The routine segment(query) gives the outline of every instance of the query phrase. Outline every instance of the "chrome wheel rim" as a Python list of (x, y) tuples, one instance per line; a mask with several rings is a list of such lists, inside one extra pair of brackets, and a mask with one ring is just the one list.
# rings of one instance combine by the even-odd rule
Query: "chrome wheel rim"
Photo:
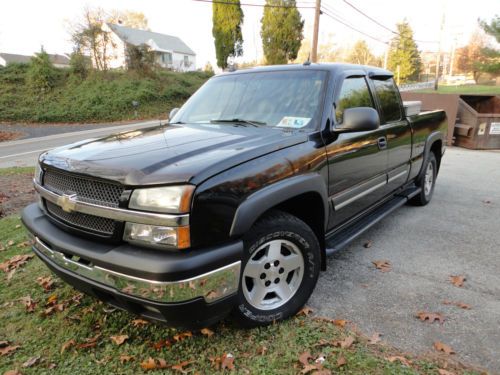
[(426, 172), (424, 178), (424, 192), (427, 197), (431, 192), (433, 184), (434, 175), (433, 170), (433, 164), (429, 163), (427, 167)]
[(297, 245), (287, 240), (277, 239), (265, 243), (258, 248), (251, 256), (244, 268), (242, 279), (242, 287), (245, 298), (250, 305), (259, 310), (269, 310), (278, 308), (285, 304), (295, 295), (301, 284), (304, 272), (304, 259), (302, 254)]

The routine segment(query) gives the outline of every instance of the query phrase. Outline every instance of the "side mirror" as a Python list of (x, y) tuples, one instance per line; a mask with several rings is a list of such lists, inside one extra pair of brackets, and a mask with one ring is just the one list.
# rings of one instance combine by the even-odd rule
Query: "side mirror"
[(344, 110), (342, 123), (334, 127), (334, 131), (341, 132), (352, 132), (365, 131), (376, 130), (380, 124), (380, 120), (378, 112), (374, 109), (370, 107), (355, 107), (353, 108), (349, 108)]
[(169, 116), (169, 120), (170, 122), (179, 110), (179, 108), (174, 108), (170, 111)]

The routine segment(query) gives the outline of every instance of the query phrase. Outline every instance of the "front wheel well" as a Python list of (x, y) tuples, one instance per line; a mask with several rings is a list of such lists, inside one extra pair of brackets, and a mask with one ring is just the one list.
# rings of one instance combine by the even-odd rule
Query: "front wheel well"
[(324, 271), (326, 268), (325, 235), (325, 223), (324, 204), (320, 194), (313, 192), (307, 192), (291, 198), (272, 207), (262, 214), (256, 221), (257, 221), (272, 210), (279, 210), (290, 214), (298, 218), (307, 224), (312, 230), (316, 236), (320, 245), (321, 251), (321, 267)]

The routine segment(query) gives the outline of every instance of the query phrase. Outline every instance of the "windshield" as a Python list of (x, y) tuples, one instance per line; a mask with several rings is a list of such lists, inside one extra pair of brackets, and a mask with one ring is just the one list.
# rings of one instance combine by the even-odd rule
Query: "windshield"
[(244, 125), (281, 127), (298, 129), (303, 128), (316, 128), (315, 118), (320, 108), (320, 103), (326, 72), (311, 70), (309, 71), (280, 71), (222, 75), (211, 79), (187, 101), (171, 122), (191, 123), (230, 122), (240, 123)]

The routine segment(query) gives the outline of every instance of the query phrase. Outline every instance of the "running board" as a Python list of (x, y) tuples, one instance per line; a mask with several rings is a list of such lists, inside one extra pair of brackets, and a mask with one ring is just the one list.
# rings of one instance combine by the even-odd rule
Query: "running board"
[(355, 239), (367, 230), (398, 208), (405, 204), (410, 199), (417, 195), (421, 192), (421, 188), (413, 186), (396, 195), (390, 200), (370, 213), (344, 229), (327, 235), (325, 240), (326, 246), (326, 255), (330, 255), (344, 248)]

